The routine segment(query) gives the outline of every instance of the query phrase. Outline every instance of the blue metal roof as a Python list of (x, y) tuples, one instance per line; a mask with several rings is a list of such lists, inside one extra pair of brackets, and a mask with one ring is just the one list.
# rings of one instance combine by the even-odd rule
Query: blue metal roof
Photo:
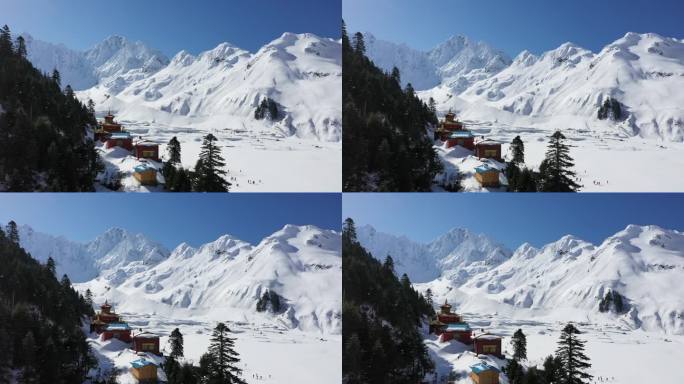
[(134, 171), (137, 172), (144, 172), (149, 170), (153, 170), (156, 171), (156, 168), (148, 164), (144, 164), (146, 163), (142, 164), (141, 164), (135, 167), (134, 166)]
[(473, 372), (478, 374), (486, 371), (490, 371), (499, 372), (499, 371), (496, 367), (491, 366), (484, 362), (483, 362), (470, 366), (470, 368)]
[(476, 173), (480, 173), (480, 174), (494, 171), (497, 172), (499, 172), (499, 170), (495, 168), (493, 168), (487, 165), (483, 165), (475, 168)]
[(470, 138), (474, 137), (473, 133), (472, 132), (467, 130), (462, 130), (464, 131), (455, 131), (451, 133), (449, 137), (452, 138)]
[(107, 325), (106, 330), (131, 330), (131, 327), (126, 323), (111, 323)]
[(135, 368), (141, 368), (150, 365), (156, 366), (156, 364), (155, 363), (145, 359), (142, 358), (131, 362), (130, 364)]
[(471, 329), (467, 323), (450, 323), (449, 325), (448, 323), (446, 330), (449, 331), (470, 331)]

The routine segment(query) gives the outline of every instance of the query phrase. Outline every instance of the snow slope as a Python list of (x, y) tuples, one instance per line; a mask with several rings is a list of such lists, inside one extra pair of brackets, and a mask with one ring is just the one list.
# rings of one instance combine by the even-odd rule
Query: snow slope
[[(43, 263), (51, 256), (55, 261), (58, 275), (66, 272), (81, 292), (90, 287), (96, 300), (113, 302), (123, 311), (148, 313), (152, 308), (173, 318), (175, 312), (186, 315), (201, 315), (211, 319), (230, 319), (250, 323), (256, 319), (277, 324), (287, 329), (334, 334), (341, 332), (341, 239), (339, 233), (310, 226), (287, 225), (254, 246), (229, 235), (225, 235), (196, 249), (183, 242), (171, 252), (140, 234), (132, 234), (120, 228), (112, 228), (89, 243), (82, 244), (37, 232), (26, 226), (20, 227), (21, 246)], [(283, 310), (273, 314), (256, 312), (256, 303), (266, 290), (275, 292), (282, 298)]]
[(83, 90), (100, 84), (114, 91), (121, 89), (135, 80), (152, 74), (168, 64), (169, 60), (161, 53), (148, 47), (144, 43), (137, 41), (130, 41), (120, 36), (111, 36), (87, 51), (83, 52), (75, 51), (61, 44), (54, 44), (36, 39), (28, 34), (22, 34), (26, 41), (28, 58), (37, 68), (46, 73), (52, 73), (53, 69), (58, 69), (61, 76), (61, 82), (62, 86), (71, 85), (74, 90)]
[[(619, 133), (626, 137), (637, 136), (677, 142), (684, 141), (684, 112), (681, 107), (684, 96), (679, 90), (684, 86), (684, 41), (651, 33), (639, 34), (631, 32), (595, 53), (571, 43), (566, 43), (555, 49), (536, 56), (526, 51), (519, 54), (508, 67), (493, 75), (476, 81), (466, 89), (446, 83), (420, 94), (424, 98), (433, 97), (442, 111), (453, 108), (465, 119), (497, 122), (520, 127), (533, 126), (548, 129), (585, 129), (605, 134)], [(600, 121), (597, 117), (598, 108), (609, 97), (621, 102), (624, 114), (618, 121)]]
[(183, 51), (177, 54), (168, 65), (155, 74), (143, 77), (122, 88), (113, 88), (106, 84), (78, 93), (82, 99), (93, 98), (99, 110), (108, 109), (116, 111), (120, 118), (138, 121), (155, 120), (185, 124), (202, 124), (213, 125), (224, 124), (228, 117), (239, 117), (256, 126), (263, 125), (254, 119), (254, 112), (260, 101), (267, 97), (277, 101), (281, 115), (272, 129), (287, 136), (337, 142), (341, 137), (341, 45), (338, 41), (309, 34), (285, 33), (253, 54), (228, 43), (221, 43), (215, 48), (195, 56)]
[(433, 280), (441, 276), (455, 282), (465, 282), (472, 276), (486, 270), (490, 269), (510, 258), (511, 252), (501, 245), (481, 234), (475, 234), (466, 229), (453, 229), (427, 244), (417, 243), (404, 236), (396, 236), (376, 231), (371, 225), (357, 227), (357, 235), (360, 243), (379, 260), (384, 260), (388, 254), (394, 259), (396, 273), (400, 275), (406, 273), (413, 282), (425, 282)]
[[(570, 235), (537, 249), (527, 243), (522, 245), (512, 254), (485, 237), (473, 235), (466, 230), (453, 230), (428, 245), (418, 245), (405, 238), (376, 233), (369, 225), (358, 229), (359, 242), (381, 260), (388, 251), (396, 259), (397, 273), (407, 272), (420, 291), (431, 289), (437, 301), (448, 300), (459, 305), (461, 311), (488, 313), (494, 312), (535, 319), (589, 321), (598, 323), (619, 324), (628, 328), (684, 335), (684, 292), (678, 282), (684, 277), (684, 233), (655, 226), (630, 225), (597, 246)], [(610, 291), (618, 292), (624, 299), (625, 307), (621, 313), (599, 311), (599, 302)]]
[(85, 243), (79, 243), (68, 240), (63, 237), (58, 237), (34, 231), (31, 227), (24, 225), (19, 228), (21, 246), (35, 258), (44, 263), (50, 256), (55, 260), (57, 276), (67, 274), (72, 282), (77, 283), (84, 282), (99, 276), (114, 284), (129, 275), (146, 268), (165, 259), (169, 256), (169, 251), (162, 246), (140, 234), (134, 234), (119, 228), (110, 229), (92, 241)]
[(464, 90), (476, 81), (487, 78), (506, 68), (512, 60), (503, 52), (494, 48), (483, 42), (475, 42), (464, 36), (454, 36), (427, 52), (416, 50), (404, 44), (398, 44), (378, 39), (370, 33), (364, 33), (367, 55), (379, 67), (389, 72), (395, 65), (400, 71), (402, 84), (411, 83), (415, 90), (426, 90), (441, 84), (446, 84), (453, 89)]

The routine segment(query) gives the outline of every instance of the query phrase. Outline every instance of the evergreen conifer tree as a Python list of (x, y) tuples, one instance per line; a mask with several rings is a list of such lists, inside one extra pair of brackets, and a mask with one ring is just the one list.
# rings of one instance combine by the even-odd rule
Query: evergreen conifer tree
[(20, 373), (19, 384), (29, 384), (38, 383), (39, 379), (36, 367), (37, 362), (36, 359), (36, 342), (33, 334), (30, 330), (21, 342), (23, 370)]
[(61, 87), (61, 76), (59, 71), (55, 68), (53, 71), (52, 75), (52, 79), (57, 85)]
[(227, 192), (231, 184), (223, 177), (228, 173), (222, 169), (225, 165), (225, 161), (221, 155), (220, 148), (215, 143), (218, 139), (210, 133), (204, 139), (194, 173), (195, 175), (195, 190), (201, 192)]
[(167, 163), (174, 164), (180, 164), (181, 158), (181, 147), (180, 143), (176, 137), (176, 135), (169, 140), (167, 147), (168, 157)]
[(399, 86), (401, 83), (401, 78), (400, 71), (395, 65), (392, 69), (391, 74), (391, 78), (396, 81), (396, 82)]
[(524, 371), (518, 360), (512, 359), (507, 361), (509, 362), (504, 369), (504, 373), (505, 372), (510, 384), (523, 384), (524, 378), (525, 380), (525, 375)]
[(524, 163), (524, 144), (520, 137), (521, 136), (516, 136), (512, 141), (510, 146), (512, 153), (512, 158), (511, 162), (515, 164), (520, 164)]
[(394, 263), (393, 258), (389, 255), (387, 255), (384, 261), (383, 266), (385, 270), (394, 274)]
[(85, 297), (85, 301), (88, 306), (92, 307), (93, 305), (93, 298), (92, 291), (88, 288), (86, 291)]
[(352, 242), (356, 242), (357, 241), (357, 237), (354, 220), (350, 218), (346, 218), (344, 222), (343, 229), (343, 239), (345, 239), (348, 241)]
[(578, 338), (580, 331), (573, 325), (569, 323), (563, 329), (558, 343), (558, 347), (556, 351), (556, 355), (562, 367), (560, 384), (585, 384), (590, 383), (593, 376), (587, 373), (586, 370), (591, 367), (590, 360), (584, 353), (584, 349), (585, 341)]
[(13, 52), (13, 47), (10, 28), (6, 24), (0, 30), (0, 55), (7, 56), (11, 55)]
[(170, 354), (171, 358), (176, 359), (180, 357), (184, 356), (183, 345), (183, 336), (179, 329), (180, 328), (175, 328), (170, 335), (169, 340), (171, 347), (171, 352)]
[(514, 351), (513, 355), (513, 359), (518, 361), (520, 360), (527, 359), (526, 344), (526, 337), (522, 330), (518, 329), (513, 335), (511, 341)]
[(576, 192), (581, 186), (574, 181), (575, 174), (571, 169), (574, 165), (573, 160), (569, 154), (569, 146), (563, 141), (567, 138), (559, 131), (556, 131), (551, 137), (544, 161), (540, 167), (542, 191), (547, 192)]
[(361, 56), (365, 54), (366, 50), (363, 34), (360, 32), (356, 32), (354, 36), (354, 42), (353, 40), (354, 49), (357, 55)]
[(428, 288), (426, 292), (425, 298), (427, 303), (432, 307), (434, 306), (433, 298), (433, 294), (431, 288)]
[(16, 54), (22, 58), (26, 58), (27, 54), (27, 50), (25, 42), (25, 40), (22, 36), (18, 36), (16, 40)]
[(18, 245), (20, 240), (19, 237), (17, 225), (15, 221), (11, 220), (7, 223), (6, 230), (6, 235), (9, 240), (13, 243)]
[(235, 339), (229, 336), (230, 330), (224, 323), (218, 323), (213, 332), (208, 352), (210, 361), (209, 368), (208, 382), (219, 384), (243, 384), (247, 383), (241, 378), (242, 370), (236, 365), (240, 361), (239, 355), (235, 350)]
[(52, 257), (48, 257), (46, 264), (46, 267), (50, 273), (54, 276), (56, 275), (56, 267), (54, 259)]

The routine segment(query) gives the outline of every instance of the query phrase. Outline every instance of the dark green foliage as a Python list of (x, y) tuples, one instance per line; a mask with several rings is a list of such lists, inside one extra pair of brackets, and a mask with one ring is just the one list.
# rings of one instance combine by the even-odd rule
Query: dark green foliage
[(542, 375), (543, 381), (549, 384), (561, 384), (564, 377), (562, 362), (558, 356), (548, 355), (543, 364), (544, 369)]
[(426, 302), (432, 307), (433, 307), (433, 294), (431, 289), (429, 288), (428, 288), (425, 295)]
[(625, 306), (622, 295), (615, 291), (609, 290), (599, 303), (599, 311), (604, 312), (613, 311), (617, 313), (623, 313), (625, 310)]
[(511, 163), (518, 164), (524, 163), (524, 144), (520, 137), (521, 136), (516, 136), (512, 141), (510, 146), (512, 154), (512, 158)]
[(510, 384), (524, 384), (525, 374), (523, 368), (516, 359), (508, 360), (508, 364), (503, 369), (503, 371), (506, 375)]
[(81, 318), (94, 314), (92, 308), (88, 306), (83, 297), (70, 286), (66, 286), (58, 281), (50, 270), (35, 260), (0, 230), (0, 322), (0, 383), (7, 382), (9, 369), (18, 373), (20, 383), (80, 383), (84, 381), (87, 371), (94, 365), (85, 336), (81, 330)]
[(612, 98), (608, 97), (601, 106), (598, 111), (598, 119), (602, 120), (609, 119), (616, 121), (620, 120), (622, 117), (622, 108), (620, 102)]
[(226, 164), (221, 154), (220, 148), (215, 143), (218, 139), (210, 133), (204, 139), (199, 157), (194, 170), (194, 190), (200, 192), (227, 192), (231, 184), (224, 178), (227, 173), (223, 168)]
[(180, 143), (174, 135), (169, 141), (167, 146), (168, 158), (167, 163), (175, 165), (180, 163), (181, 159), (181, 147)]
[(522, 329), (518, 329), (513, 335), (511, 342), (514, 351), (513, 355), (513, 359), (517, 361), (527, 359), (527, 355), (526, 348), (527, 344), (525, 335), (522, 331)]
[(546, 192), (576, 192), (581, 186), (574, 181), (575, 173), (571, 170), (574, 165), (573, 160), (569, 154), (570, 147), (564, 142), (566, 138), (560, 131), (556, 131), (550, 138), (548, 147), (545, 158), (540, 166), (540, 177), (541, 191)]
[(279, 115), (277, 103), (273, 99), (266, 97), (268, 98), (263, 99), (255, 111), (255, 119), (260, 120), (266, 118), (270, 120), (276, 120)]
[(593, 376), (587, 373), (586, 370), (591, 367), (589, 359), (584, 353), (584, 348), (585, 342), (577, 337), (581, 333), (573, 324), (568, 324), (563, 329), (558, 343), (558, 347), (556, 351), (556, 355), (561, 365), (561, 378), (560, 383), (565, 384), (585, 384), (590, 383)]
[[(56, 267), (54, 259), (52, 257), (48, 257), (48, 259), (46, 263), (46, 267), (50, 273), (54, 276), (56, 276)], [(88, 292), (90, 292), (89, 289)]]
[(427, 128), (437, 123), (437, 118), (433, 110), (418, 98), (410, 85), (402, 91), (399, 71), (394, 69), (390, 75), (377, 68), (364, 54), (365, 46), (362, 33), (355, 34), (353, 48), (344, 32), (343, 37), (343, 118), (344, 122), (343, 139), (343, 191), (430, 191), (435, 176), (443, 167), (435, 152)]
[(16, 222), (12, 220), (10, 220), (7, 225), (6, 228), (6, 235), (8, 240), (13, 243), (17, 245), (19, 245), (20, 241)]
[(204, 369), (206, 372), (205, 382), (209, 384), (242, 384), (247, 383), (240, 377), (243, 371), (236, 366), (239, 361), (239, 354), (235, 351), (234, 346), (235, 339), (229, 336), (230, 330), (222, 323), (218, 323), (213, 332), (208, 352), (200, 359), (200, 366), (204, 361)]
[(17, 191), (92, 191), (94, 178), (102, 168), (92, 140), (86, 138), (85, 128), (96, 123), (95, 118), (84, 104), (74, 97), (73, 91), (68, 86), (64, 94), (60, 89), (59, 74), (56, 70), (52, 76), (43, 75), (25, 57), (25, 46), (21, 39), (17, 39), (17, 51), (13, 50), (9, 28), (3, 28), (0, 37), (0, 107), (3, 111), (0, 115), (0, 190)]
[(179, 329), (180, 328), (175, 328), (172, 332), (169, 338), (169, 341), (171, 345), (171, 350), (170, 357), (175, 359), (184, 355), (183, 346), (183, 336)]
[(400, 282), (392, 271), (373, 257), (356, 241), (355, 230), (352, 220), (346, 219), (343, 231), (343, 283), (343, 368), (344, 376), (342, 381), (349, 384), (364, 383), (417, 383), (429, 372), (433, 370), (433, 364), (428, 355), (418, 328), (427, 317), (434, 315), (434, 310), (423, 297), (413, 289), (407, 276)]
[(506, 175), (508, 182), (508, 192), (537, 192), (540, 177), (539, 173), (535, 172), (531, 169), (526, 167), (520, 169), (517, 163), (509, 162), (506, 169)]
[(394, 263), (393, 258), (389, 255), (387, 255), (383, 264), (383, 266), (385, 270), (394, 274)]
[(275, 292), (271, 290), (266, 290), (263, 294), (261, 298), (257, 301), (256, 308), (257, 312), (263, 312), (269, 310), (273, 313), (277, 313), (282, 310), (281, 301), (281, 297)]

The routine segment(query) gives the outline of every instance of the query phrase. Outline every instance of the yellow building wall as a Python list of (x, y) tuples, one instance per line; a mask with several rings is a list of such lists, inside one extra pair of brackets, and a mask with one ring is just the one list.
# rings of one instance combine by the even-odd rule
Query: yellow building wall
[(476, 384), (499, 384), (499, 373), (492, 371), (487, 371), (479, 374), (479, 375), (472, 372), (470, 373), (470, 377), (472, 381)]
[(141, 184), (146, 185), (156, 185), (157, 182), (156, 177), (156, 172), (148, 171), (146, 172), (141, 172), (143, 173), (135, 172), (134, 171), (134, 176), (136, 180), (138, 180)]
[(131, 372), (136, 379), (141, 380), (157, 380), (157, 367), (153, 365), (149, 365), (141, 368), (131, 368)]

